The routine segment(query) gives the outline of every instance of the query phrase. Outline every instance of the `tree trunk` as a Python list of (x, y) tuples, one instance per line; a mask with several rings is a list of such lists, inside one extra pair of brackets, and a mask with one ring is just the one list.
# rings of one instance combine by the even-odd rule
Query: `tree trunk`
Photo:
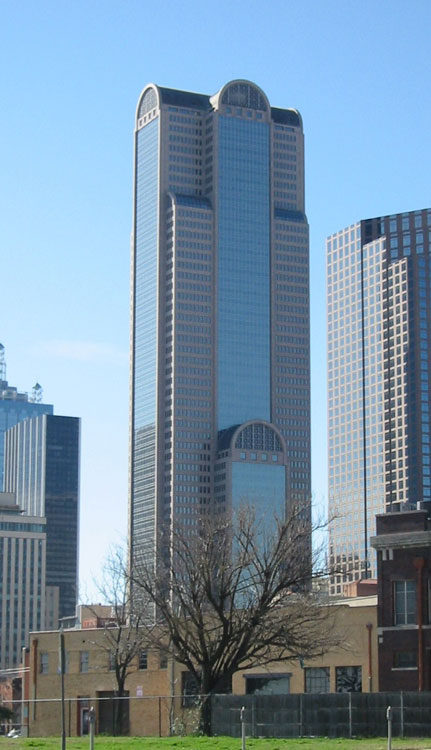
[(124, 712), (124, 702), (123, 698), (124, 694), (124, 681), (118, 685), (118, 689), (116, 692), (116, 699), (114, 702), (114, 736), (120, 736), (123, 734)]
[(205, 666), (203, 669), (201, 681), (201, 693), (200, 714), (199, 729), (202, 734), (206, 736), (212, 736), (211, 715), (212, 711), (211, 700), (211, 685), (210, 676), (205, 671)]

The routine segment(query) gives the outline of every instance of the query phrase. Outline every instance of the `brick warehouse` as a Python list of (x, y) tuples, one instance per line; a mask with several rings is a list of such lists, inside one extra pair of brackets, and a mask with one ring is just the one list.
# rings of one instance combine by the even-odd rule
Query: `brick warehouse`
[[(351, 597), (330, 605), (334, 613), (335, 630), (340, 633), (340, 646), (323, 656), (303, 663), (298, 659), (282, 663), (275, 663), (238, 672), (232, 679), (232, 692), (237, 695), (270, 694), (279, 693), (376, 691), (378, 680), (376, 596)], [(168, 736), (174, 721), (191, 729), (194, 718), (192, 707), (194, 702), (190, 695), (194, 690), (187, 671), (164, 654), (150, 649), (139, 653), (125, 684), (128, 694), (128, 731), (131, 736)], [(64, 631), (66, 658), (65, 688), (66, 708), (66, 732), (69, 736), (86, 735), (88, 711), (92, 704), (96, 710), (96, 732), (112, 733), (112, 710), (116, 684), (114, 673), (110, 669), (103, 628), (81, 628)], [(28, 714), (28, 735), (33, 736), (59, 735), (61, 718), (60, 712), (59, 637), (58, 632), (31, 633), (30, 650), (27, 655), (29, 670), (25, 676), (24, 694), (28, 703), (23, 706), (24, 725)]]

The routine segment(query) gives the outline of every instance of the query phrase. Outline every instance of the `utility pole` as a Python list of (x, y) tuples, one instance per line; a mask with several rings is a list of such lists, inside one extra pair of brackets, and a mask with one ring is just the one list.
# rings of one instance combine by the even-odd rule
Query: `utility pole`
[(64, 685), (65, 660), (64, 634), (62, 624), (59, 631), (59, 665), (61, 680), (61, 750), (66, 750), (66, 739), (65, 716), (65, 708)]

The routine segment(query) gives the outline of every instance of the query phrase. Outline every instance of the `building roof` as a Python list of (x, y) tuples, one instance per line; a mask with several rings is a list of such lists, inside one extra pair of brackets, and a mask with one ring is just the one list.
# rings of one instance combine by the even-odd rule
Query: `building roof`
[(189, 107), (199, 109), (210, 109), (211, 107), (208, 95), (161, 87), (158, 87), (162, 102), (168, 105)]

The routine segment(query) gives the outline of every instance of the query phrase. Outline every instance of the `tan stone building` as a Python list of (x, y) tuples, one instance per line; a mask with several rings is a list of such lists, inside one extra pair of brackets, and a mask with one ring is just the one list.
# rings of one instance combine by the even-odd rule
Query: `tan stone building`
[[(115, 674), (111, 667), (109, 655), (106, 650), (106, 639), (103, 628), (93, 629), (86, 628), (77, 630), (72, 629), (64, 632), (66, 659), (66, 672), (64, 677), (66, 712), (66, 733), (70, 736), (86, 734), (88, 730), (88, 711), (92, 705), (96, 711), (96, 732), (113, 733), (113, 700), (117, 688)], [(167, 735), (169, 727), (169, 672), (166, 656), (158, 652), (142, 650), (137, 656), (127, 680), (126, 687), (128, 694), (126, 714), (130, 735)], [(29, 736), (42, 736), (59, 734), (61, 723), (61, 706), (60, 701), (61, 679), (59, 672), (59, 632), (43, 632), (31, 634), (30, 649), (30, 669), (28, 674), (29, 718)]]
[[(322, 657), (309, 661), (295, 660), (241, 671), (234, 675), (231, 688), (235, 694), (259, 692), (276, 693), (377, 691), (378, 683), (376, 596), (365, 596), (348, 599), (333, 605), (335, 618), (335, 629), (340, 645)], [(152, 650), (143, 650), (137, 656), (126, 682), (128, 729), (130, 736), (167, 736), (173, 722), (191, 724), (194, 712), (190, 710), (190, 682), (185, 668), (166, 657), (165, 653)], [(65, 630), (66, 672), (64, 676), (66, 707), (66, 733), (70, 736), (85, 734), (88, 730), (88, 709), (93, 705), (96, 712), (96, 732), (112, 733), (113, 701), (116, 689), (115, 675), (110, 666), (103, 627)], [(31, 634), (28, 680), (24, 693), (28, 699), (28, 731), (31, 736), (60, 735), (61, 720), (59, 657), (59, 632), (44, 632)]]
[(275, 663), (262, 667), (241, 671), (234, 675), (232, 687), (235, 694), (258, 692), (262, 693), (345, 692), (376, 692), (378, 688), (377, 617), (377, 597), (373, 595), (345, 599), (331, 605), (335, 613), (335, 639), (340, 643), (322, 656), (308, 661), (300, 659), (282, 663)]

